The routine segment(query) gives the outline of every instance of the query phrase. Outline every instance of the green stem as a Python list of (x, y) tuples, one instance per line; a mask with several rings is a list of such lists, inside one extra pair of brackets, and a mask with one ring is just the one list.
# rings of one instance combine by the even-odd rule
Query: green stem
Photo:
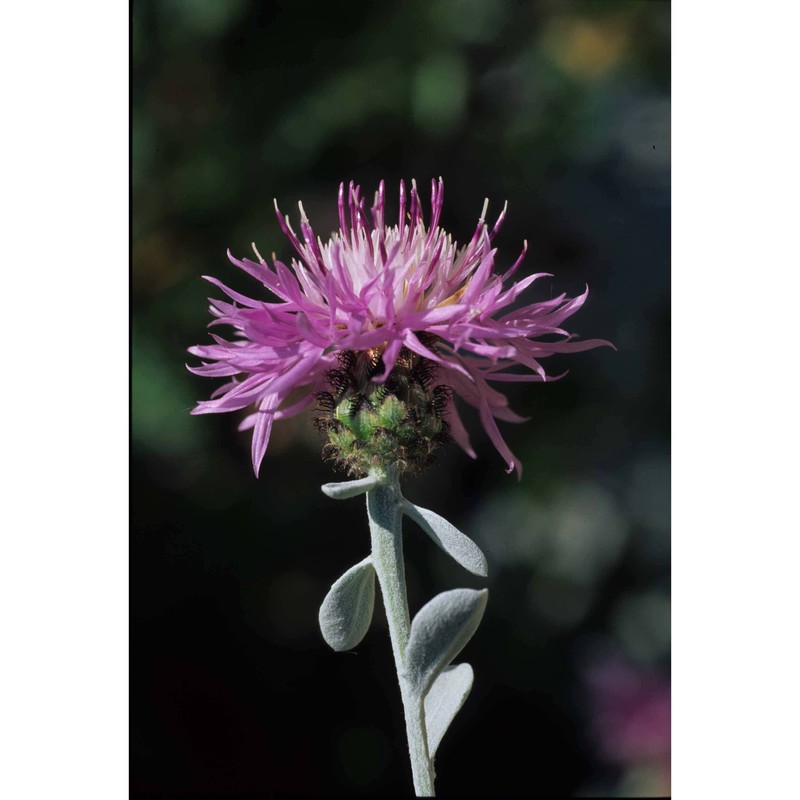
[(371, 535), (373, 563), (384, 600), (392, 647), (403, 702), (415, 793), (421, 797), (434, 797), (434, 768), (429, 754), (422, 699), (414, 696), (405, 678), (405, 652), (410, 630), (410, 621), (407, 598), (402, 547), (402, 517), (400, 489), (396, 477), (391, 475), (387, 481), (367, 492), (367, 508)]

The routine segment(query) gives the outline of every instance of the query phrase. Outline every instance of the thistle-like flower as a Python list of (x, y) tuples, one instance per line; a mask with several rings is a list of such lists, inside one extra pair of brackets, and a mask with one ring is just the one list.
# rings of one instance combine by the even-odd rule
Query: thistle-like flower
[(339, 228), (326, 243), (316, 236), (300, 203), (300, 239), (275, 204), (279, 224), (299, 255), (288, 266), (275, 258), (271, 268), (253, 246), (257, 260), (229, 258), (275, 296), (278, 302), (247, 297), (208, 276), (232, 301), (211, 299), (212, 325), (228, 324), (236, 331), (232, 341), (212, 334), (214, 343), (189, 349), (205, 363), (188, 369), (201, 376), (231, 378), (191, 413), (220, 413), (256, 406), (239, 429), (253, 429), (252, 460), (257, 475), (264, 456), (274, 421), (297, 414), (317, 403), (315, 423), (328, 437), (326, 452), (356, 475), (387, 465), (401, 472), (426, 466), (437, 446), (452, 437), (472, 458), (476, 457), (454, 400), (459, 397), (478, 410), (483, 427), (511, 471), (522, 467), (500, 434), (496, 421), (523, 422), (509, 407), (507, 397), (491, 384), (550, 380), (540, 362), (552, 354), (583, 351), (609, 343), (601, 340), (579, 340), (561, 325), (585, 303), (588, 289), (575, 298), (562, 296), (509, 310), (524, 290), (549, 273), (538, 273), (513, 282), (528, 245), (507, 271), (496, 274), (493, 241), (505, 218), (505, 207), (490, 230), (485, 222), (487, 200), (472, 238), (461, 248), (439, 225), (443, 202), (443, 181), (432, 181), (431, 220), (426, 226), (415, 183), (408, 198), (401, 181), (397, 226), (386, 225), (385, 183), (381, 182), (368, 220), (359, 186), (339, 186)]
[(328, 438), (323, 451), (358, 479), (321, 487), (334, 500), (366, 494), (372, 552), (334, 582), (318, 614), (323, 638), (335, 650), (350, 650), (360, 643), (372, 620), (376, 581), (381, 588), (403, 706), (415, 795), (434, 796), (434, 760), (439, 743), (467, 697), (474, 679), (471, 665), (453, 662), (478, 627), (487, 601), (487, 590), (457, 589), (438, 594), (411, 619), (404, 578), (401, 519), (409, 516), (441, 549), (474, 575), (486, 577), (489, 564), (477, 545), (438, 514), (415, 505), (401, 493), (401, 474), (428, 466), (437, 447), (452, 438), (475, 457), (454, 401), (457, 396), (478, 409), (482, 424), (511, 471), (522, 467), (499, 433), (496, 420), (524, 421), (510, 410), (507, 398), (490, 383), (547, 380), (541, 360), (552, 354), (590, 349), (606, 343), (600, 340), (579, 341), (560, 325), (585, 302), (587, 291), (575, 298), (560, 297), (511, 310), (519, 295), (545, 272), (512, 283), (527, 248), (504, 274), (495, 274), (492, 241), (505, 218), (505, 207), (490, 231), (485, 222), (487, 200), (471, 240), (461, 248), (439, 227), (444, 184), (432, 182), (431, 221), (426, 227), (415, 183), (408, 201), (401, 181), (398, 225), (386, 226), (384, 183), (379, 184), (369, 222), (358, 187), (339, 188), (339, 231), (325, 244), (315, 235), (300, 203), (301, 240), (275, 205), (279, 223), (299, 255), (288, 266), (274, 258), (271, 269), (253, 246), (258, 261), (230, 259), (274, 294), (278, 302), (248, 298), (209, 277), (231, 300), (210, 300), (214, 323), (232, 325), (237, 337), (230, 341), (214, 335), (214, 344), (189, 348), (205, 362), (189, 369), (199, 375), (231, 378), (206, 401), (201, 401), (192, 413), (216, 413), (256, 407), (239, 427), (253, 430), (252, 460), (257, 475), (275, 420), (299, 413), (316, 402), (315, 424)]

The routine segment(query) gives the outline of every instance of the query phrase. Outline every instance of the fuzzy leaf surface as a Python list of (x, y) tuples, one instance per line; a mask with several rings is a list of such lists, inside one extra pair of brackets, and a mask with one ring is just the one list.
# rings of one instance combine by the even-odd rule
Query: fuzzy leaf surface
[(423, 697), (437, 677), (461, 651), (475, 632), (484, 612), (488, 596), (488, 590), (456, 589), (438, 594), (420, 610), (412, 622), (410, 634), (405, 653), (405, 677), (418, 697)]
[(439, 547), (470, 572), (481, 577), (486, 577), (488, 573), (488, 564), (485, 556), (478, 546), (469, 538), (444, 518), (434, 512), (415, 505), (405, 499), (402, 510), (421, 527)]
[(473, 681), (473, 669), (468, 663), (449, 666), (436, 679), (424, 699), (425, 721), (429, 754), (433, 758), (444, 735), (457, 713), (464, 703), (471, 689)]
[(369, 476), (357, 480), (324, 484), (321, 488), (324, 493), (333, 499), (348, 499), (363, 494), (378, 485), (379, 479), (373, 476)]
[(324, 640), (337, 652), (353, 649), (362, 640), (368, 629), (373, 615), (375, 592), (375, 572), (371, 557), (367, 557), (344, 573), (332, 586), (321, 606), (319, 614), (320, 627)]

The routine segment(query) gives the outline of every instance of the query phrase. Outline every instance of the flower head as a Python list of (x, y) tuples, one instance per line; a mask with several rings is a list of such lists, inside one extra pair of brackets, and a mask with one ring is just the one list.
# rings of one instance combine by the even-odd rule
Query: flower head
[[(398, 416), (394, 401), (385, 404), (387, 392), (402, 400), (405, 418), (416, 422), (422, 408), (430, 410), (429, 429), (415, 431), (432, 442), (451, 436), (473, 459), (475, 455), (453, 399), (454, 394), (478, 410), (482, 425), (509, 468), (521, 472), (521, 465), (500, 434), (496, 421), (523, 422), (509, 407), (507, 398), (492, 383), (550, 380), (540, 362), (549, 355), (590, 349), (605, 344), (602, 340), (576, 340), (561, 324), (584, 304), (588, 290), (576, 298), (559, 297), (509, 310), (523, 291), (548, 273), (539, 273), (512, 282), (528, 247), (502, 275), (494, 272), (496, 250), (491, 245), (505, 217), (505, 207), (490, 230), (485, 221), (486, 203), (472, 238), (461, 248), (439, 225), (443, 201), (443, 183), (432, 181), (431, 220), (426, 226), (415, 183), (408, 197), (401, 181), (398, 225), (386, 225), (384, 182), (379, 185), (369, 219), (358, 186), (339, 187), (339, 228), (326, 243), (316, 236), (300, 203), (300, 238), (275, 205), (279, 224), (298, 254), (289, 266), (274, 258), (271, 268), (254, 248), (257, 260), (228, 258), (274, 294), (277, 302), (243, 296), (212, 277), (205, 278), (224, 292), (231, 301), (211, 299), (212, 325), (227, 324), (236, 332), (232, 341), (212, 334), (214, 343), (188, 349), (205, 363), (188, 369), (201, 376), (231, 378), (191, 413), (220, 413), (256, 406), (239, 429), (253, 429), (252, 460), (257, 475), (274, 421), (292, 416), (319, 402), (330, 418), (346, 424), (345, 436), (360, 441), (386, 430), (381, 414)], [(351, 418), (366, 407), (373, 417)], [(342, 433), (341, 424), (323, 427)]]

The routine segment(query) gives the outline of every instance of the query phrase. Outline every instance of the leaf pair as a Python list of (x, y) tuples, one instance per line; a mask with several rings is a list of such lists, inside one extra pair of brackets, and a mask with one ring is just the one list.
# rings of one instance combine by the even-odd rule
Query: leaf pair
[(449, 665), (472, 637), (483, 615), (488, 597), (488, 590), (456, 589), (439, 594), (421, 609), (412, 622), (408, 644), (406, 648), (404, 678), (417, 702), (424, 705), (424, 715), (429, 754), (432, 759), (448, 727), (465, 701), (472, 686), (473, 672), (469, 664)]
[[(405, 498), (400, 497), (402, 511), (419, 525), (440, 548), (466, 569), (477, 576), (484, 577), (488, 576), (488, 565), (484, 554), (474, 542), (444, 518), (434, 512), (415, 505)], [(362, 479), (351, 481), (325, 484), (321, 490), (332, 499), (345, 499), (357, 496), (374, 488), (381, 482), (374, 475)]]
[[(434, 755), (447, 729), (469, 694), (473, 680), (473, 671), (469, 664), (450, 665), (475, 632), (485, 609), (488, 594), (486, 590), (457, 589), (440, 594), (423, 607), (413, 620), (408, 643), (404, 656), (405, 670), (403, 677), (418, 703), (424, 703), (425, 724), (430, 758)], [(370, 625), (374, 606), (375, 590), (375, 571), (370, 556), (348, 570), (333, 586), (322, 604), (319, 617), (321, 630), (326, 642), (336, 651), (351, 650), (362, 640)]]

